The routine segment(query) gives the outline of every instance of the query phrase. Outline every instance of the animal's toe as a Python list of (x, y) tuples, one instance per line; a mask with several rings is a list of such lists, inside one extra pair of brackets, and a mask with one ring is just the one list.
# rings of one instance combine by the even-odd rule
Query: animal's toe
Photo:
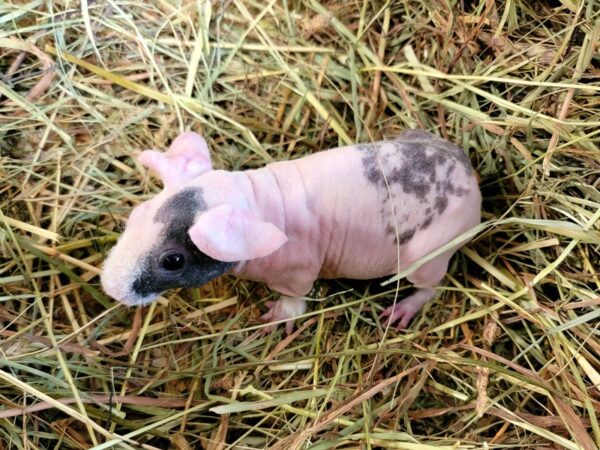
[(407, 328), (414, 315), (414, 312), (404, 311), (403, 315), (402, 315), (398, 324), (396, 328), (399, 330), (403, 330)]
[(413, 317), (415, 313), (411, 308), (401, 302), (395, 305), (389, 307), (384, 310), (379, 316), (381, 321), (385, 323), (386, 327), (388, 324), (392, 326), (396, 325), (396, 328), (399, 330), (405, 329), (408, 325), (410, 321)]
[(292, 334), (294, 325), (294, 321), (293, 320), (289, 320), (288, 322), (287, 320), (285, 327), (286, 325), (286, 334), (288, 335)]
[(272, 321), (273, 317), (273, 311), (271, 310), (261, 315), (260, 318), (261, 321), (266, 322)]
[(392, 313), (393, 307), (387, 307), (379, 316), (380, 320), (381, 320), (387, 317)]

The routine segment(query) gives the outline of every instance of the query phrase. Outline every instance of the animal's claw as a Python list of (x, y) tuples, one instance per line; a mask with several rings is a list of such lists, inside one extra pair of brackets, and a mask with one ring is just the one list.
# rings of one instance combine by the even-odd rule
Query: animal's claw
[[(294, 324), (294, 319), (298, 316), (303, 314), (306, 310), (306, 304), (304, 298), (295, 298), (283, 297), (278, 301), (269, 301), (265, 303), (268, 309), (268, 311), (259, 318), (263, 321), (268, 322), (279, 321), (287, 319), (285, 323), (286, 331), (288, 335), (292, 333)], [(272, 331), (276, 328), (278, 324), (269, 324), (263, 328), (263, 332), (267, 333)]]
[(411, 295), (399, 301), (395, 304), (385, 309), (379, 316), (381, 321), (385, 321), (385, 324), (396, 325), (397, 330), (401, 330), (406, 328), (411, 320), (422, 307), (426, 303), (434, 297), (435, 291), (430, 288), (421, 288)]

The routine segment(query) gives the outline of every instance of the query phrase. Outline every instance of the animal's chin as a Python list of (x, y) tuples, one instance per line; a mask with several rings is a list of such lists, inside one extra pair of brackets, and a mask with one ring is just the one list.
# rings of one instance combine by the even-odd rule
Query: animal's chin
[(104, 282), (106, 280), (103, 280), (103, 288), (104, 292), (120, 303), (131, 307), (148, 305), (156, 300), (160, 294), (160, 292), (152, 293), (141, 295), (130, 289), (125, 289), (111, 282)]
[(133, 307), (138, 306), (145, 306), (152, 303), (157, 300), (160, 293), (153, 293), (142, 297), (136, 296), (129, 297), (120, 299), (118, 301), (123, 304), (127, 306)]

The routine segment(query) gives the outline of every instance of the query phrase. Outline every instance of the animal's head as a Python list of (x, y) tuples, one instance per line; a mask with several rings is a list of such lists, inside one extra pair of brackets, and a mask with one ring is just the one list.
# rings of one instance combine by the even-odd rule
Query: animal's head
[(130, 305), (143, 305), (151, 302), (162, 292), (170, 288), (199, 286), (227, 272), (239, 262), (264, 257), (274, 252), (287, 241), (287, 237), (273, 224), (263, 221), (250, 211), (225, 203), (208, 206), (205, 201), (201, 182), (196, 184), (194, 179), (213, 169), (205, 139), (194, 133), (184, 133), (177, 138), (166, 153), (151, 150), (143, 152), (139, 158), (140, 162), (159, 173), (163, 181), (164, 190), (154, 198), (137, 206), (132, 212), (127, 222), (125, 230), (105, 261), (101, 279), (104, 290), (118, 301)]

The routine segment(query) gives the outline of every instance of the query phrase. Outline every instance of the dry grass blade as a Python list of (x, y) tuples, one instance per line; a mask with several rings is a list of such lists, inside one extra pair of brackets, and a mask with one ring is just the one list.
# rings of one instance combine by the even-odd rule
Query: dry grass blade
[[(342, 2), (330, 0), (140, 2), (33, 0), (0, 4), (0, 449), (229, 449), (286, 448), (320, 450), (339, 448), (467, 449), (558, 448), (589, 450), (600, 448), (600, 15), (597, 2), (568, 0), (380, 1)], [(266, 335), (258, 318), (273, 294), (262, 285), (223, 277), (200, 288), (168, 292), (157, 304), (142, 310), (119, 307), (99, 289), (100, 265), (132, 207), (162, 188), (131, 158), (143, 148), (165, 148), (181, 130), (203, 132), (218, 168), (248, 169), (349, 143), (383, 139), (419, 125), (461, 145), (477, 169), (484, 198), (482, 223), (447, 246), (469, 242), (453, 261), (437, 299), (405, 331), (387, 330), (379, 312), (407, 290), (403, 272), (384, 283), (317, 282), (309, 309), (290, 336), (279, 330)], [(435, 252), (415, 264), (410, 270), (434, 257)]]

